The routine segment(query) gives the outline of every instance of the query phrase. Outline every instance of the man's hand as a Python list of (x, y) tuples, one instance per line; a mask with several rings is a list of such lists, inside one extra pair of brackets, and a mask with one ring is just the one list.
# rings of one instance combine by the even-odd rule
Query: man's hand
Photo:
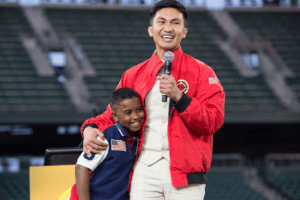
[[(103, 142), (101, 142), (105, 140), (105, 136), (104, 135), (101, 131), (96, 128), (90, 127), (85, 128), (85, 129), (83, 133), (84, 139), (83, 146), (83, 150), (88, 156), (92, 156), (91, 152), (92, 153), (96, 153), (97, 154), (101, 153), (101, 150), (105, 150), (108, 146), (108, 144)], [(100, 141), (96, 138), (99, 136), (101, 141)]]
[(176, 103), (180, 100), (182, 96), (182, 92), (179, 89), (175, 80), (173, 76), (165, 74), (164, 74), (160, 76), (157, 76), (157, 79), (160, 80), (160, 92), (166, 95), (171, 99), (175, 101)]

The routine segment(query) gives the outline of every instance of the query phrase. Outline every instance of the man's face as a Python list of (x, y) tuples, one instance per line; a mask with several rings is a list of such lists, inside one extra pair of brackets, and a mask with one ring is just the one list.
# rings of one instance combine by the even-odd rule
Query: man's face
[(139, 131), (143, 124), (145, 115), (143, 107), (140, 98), (136, 97), (131, 98), (133, 99), (126, 99), (118, 103), (118, 105), (117, 105), (112, 113), (112, 117), (121, 124), (128, 133), (132, 136), (134, 132)]
[(164, 51), (162, 52), (177, 50), (180, 45), (181, 40), (186, 37), (186, 35), (188, 31), (188, 29), (184, 27), (184, 20), (183, 15), (181, 12), (174, 8), (164, 8), (157, 11), (157, 12), (153, 19), (153, 25), (148, 27), (148, 32), (151, 38), (152, 36), (156, 45), (157, 51)]

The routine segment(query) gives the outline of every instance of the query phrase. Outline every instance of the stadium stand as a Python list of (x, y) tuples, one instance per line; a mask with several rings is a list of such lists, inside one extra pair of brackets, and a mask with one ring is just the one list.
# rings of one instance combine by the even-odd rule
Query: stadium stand
[(300, 17), (299, 12), (244, 12), (236, 11), (234, 12), (230, 12), (231, 15), (244, 30), (253, 30), (270, 41), (275, 50), (277, 51), (283, 60), (293, 71), (295, 76), (287, 78), (287, 81), (291, 87), (295, 91), (300, 101), (300, 70), (299, 66), (300, 62), (300, 36)]
[[(2, 200), (28, 200), (29, 198), (29, 169), (28, 171), (29, 165), (29, 157), (27, 156), (20, 156), (13, 159), (19, 159), (19, 165), (9, 166), (7, 162), (5, 161), (10, 158), (8, 157), (1, 157), (0, 160), (0, 198)], [(13, 172), (10, 171), (13, 170)]]
[[(149, 58), (155, 48), (152, 40), (148, 35), (146, 28), (149, 25), (147, 12), (132, 10), (100, 10), (68, 9), (46, 8), (46, 13), (49, 19), (60, 34), (67, 33), (75, 37), (82, 45), (90, 60), (97, 72), (97, 78), (86, 77), (85, 80), (90, 90), (94, 100), (102, 110), (106, 107), (109, 94), (113, 91), (125, 70)], [(189, 11), (190, 16), (188, 25), (189, 31), (187, 38), (183, 40), (182, 45), (183, 50), (187, 53), (211, 66), (215, 71), (221, 82), (226, 92), (226, 113), (241, 114), (248, 115), (252, 113), (270, 113), (272, 115), (286, 111), (286, 109), (279, 101), (272, 91), (265, 82), (263, 75), (251, 78), (242, 77), (230, 61), (213, 40), (217, 38), (225, 38), (225, 35), (220, 28), (207, 11), (202, 10), (198, 11)]]
[(291, 200), (300, 200), (300, 190), (299, 192), (300, 184), (300, 171), (299, 167), (300, 163), (300, 154), (270, 154), (265, 157), (264, 161), (264, 165), (265, 169), (262, 175), (266, 183), (275, 189), (286, 197)]
[(25, 174), (11, 174), (1, 175), (0, 178), (0, 198), (4, 200), (28, 200), (29, 198), (29, 174), (23, 173)]
[(74, 112), (75, 110), (67, 93), (61, 83), (57, 82), (55, 77), (39, 77), (29, 57), (24, 48), (20, 39), (20, 35), (34, 35), (20, 7), (0, 7), (0, 89), (1, 96), (0, 99), (0, 112), (6, 115), (22, 115), (22, 113), (33, 115), (49, 113)]
[[(219, 78), (226, 92), (226, 103), (225, 110), (227, 114), (235, 113), (241, 115), (242, 112), (247, 115), (254, 112), (266, 113), (270, 112), (274, 114), (286, 110), (280, 103), (278, 99), (266, 84), (263, 75), (260, 75), (256, 77), (242, 77), (230, 61), (215, 43), (214, 39), (218, 38), (219, 39), (225, 38), (225, 35), (221, 29), (208, 12), (190, 12), (189, 28), (191, 35), (188, 36), (181, 46), (184, 46), (186, 41), (190, 44), (194, 44), (194, 49), (189, 49), (187, 46), (185, 52), (199, 59), (212, 67)], [(205, 43), (198, 43), (194, 41), (201, 41)]]
[(235, 200), (233, 199), (240, 200), (262, 200), (267, 199), (247, 185), (244, 179), (243, 171), (245, 166), (245, 160), (243, 156), (239, 154), (229, 154), (219, 155), (217, 154), (213, 156), (212, 165), (210, 170), (207, 175), (208, 177), (208, 183), (206, 187), (206, 191), (205, 200), (211, 200), (226, 199)]
[(84, 50), (95, 69), (97, 73), (97, 77), (85, 77), (85, 81), (89, 88), (92, 95), (92, 101), (96, 102), (102, 110), (106, 108), (110, 94), (115, 88), (125, 70), (147, 59), (152, 53), (155, 47), (151, 39), (147, 33), (147, 13), (140, 11), (135, 12), (118, 10), (100, 10), (68, 9), (51, 9), (45, 9), (49, 19), (60, 34), (66, 33), (70, 34), (74, 37), (81, 43)]

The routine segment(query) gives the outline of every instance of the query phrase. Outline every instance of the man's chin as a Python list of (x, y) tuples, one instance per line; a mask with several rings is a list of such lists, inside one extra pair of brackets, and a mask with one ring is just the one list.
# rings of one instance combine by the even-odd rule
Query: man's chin
[(178, 49), (178, 47), (166, 47), (164, 48), (163, 48), (165, 52), (170, 51), (174, 51)]
[(169, 51), (173, 51), (173, 48), (164, 48), (162, 49), (166, 52)]
[(178, 49), (180, 45), (176, 47), (175, 47), (172, 45), (156, 45), (156, 49), (159, 50), (163, 50), (165, 52), (170, 51), (174, 51)]

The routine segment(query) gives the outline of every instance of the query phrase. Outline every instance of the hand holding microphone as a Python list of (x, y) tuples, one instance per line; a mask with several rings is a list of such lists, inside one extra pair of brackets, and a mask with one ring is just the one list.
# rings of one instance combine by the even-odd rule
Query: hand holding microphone
[[(163, 93), (162, 98), (162, 102), (167, 102), (167, 97), (168, 97), (177, 103), (181, 98), (183, 94), (179, 89), (177, 85), (177, 81), (175, 79), (171, 74), (171, 68), (174, 57), (173, 53), (169, 51), (170, 52), (166, 52), (164, 56), (165, 61), (164, 66), (164, 72), (163, 75), (157, 77), (158, 80), (160, 80), (160, 92)], [(164, 75), (164, 74), (166, 74), (168, 75)]]

